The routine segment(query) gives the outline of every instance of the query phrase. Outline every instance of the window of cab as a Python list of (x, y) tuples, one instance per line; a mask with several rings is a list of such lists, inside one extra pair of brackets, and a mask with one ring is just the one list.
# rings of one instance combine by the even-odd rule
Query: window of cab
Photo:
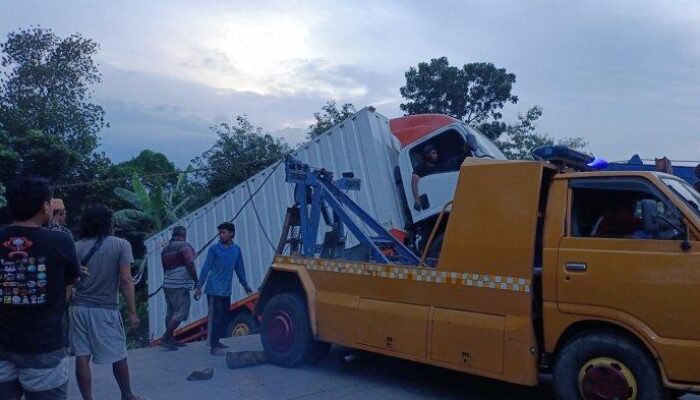
[(574, 237), (595, 238), (675, 240), (684, 235), (679, 211), (652, 183), (640, 178), (612, 177), (610, 178), (587, 178), (572, 180), (570, 184), (572, 195), (570, 222), (570, 235)]
[[(424, 176), (453, 171), (458, 171), (465, 157), (472, 155), (462, 134), (456, 130), (448, 130), (424, 142), (410, 150), (409, 155), (414, 171), (419, 170), (426, 170)], [(438, 159), (434, 167), (425, 169), (425, 166), (427, 154), (425, 154), (428, 149), (433, 149), (437, 151)]]

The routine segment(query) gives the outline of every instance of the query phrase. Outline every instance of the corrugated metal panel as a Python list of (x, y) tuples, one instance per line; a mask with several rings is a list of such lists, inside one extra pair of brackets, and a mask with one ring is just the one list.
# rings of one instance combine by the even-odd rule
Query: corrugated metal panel
[[(394, 184), (393, 169), (397, 162), (399, 144), (390, 132), (388, 119), (370, 109), (363, 109), (349, 119), (335, 126), (325, 133), (297, 150), (293, 156), (315, 167), (322, 167), (337, 174), (352, 171), (361, 181), (361, 191), (349, 193), (352, 198), (387, 228), (404, 226), (401, 201)], [(293, 203), (293, 187), (284, 181), (284, 164), (269, 167), (176, 223), (188, 227), (188, 241), (198, 250), (217, 234), (216, 227), (219, 223), (230, 220), (240, 211), (235, 221), (237, 228), (235, 241), (242, 249), (247, 277), (251, 287), (256, 288), (260, 285), (273, 258), (274, 250), (269, 241), (275, 246), (280, 236), (286, 208)], [(159, 253), (170, 237), (169, 228), (146, 240), (148, 252), (148, 279), (149, 293), (156, 291), (162, 283), (163, 272)], [(152, 337), (159, 337), (164, 333), (165, 303), (162, 292), (149, 299), (149, 330)], [(206, 301), (193, 302), (188, 323), (206, 315)], [(234, 281), (233, 301), (243, 297), (242, 288)], [(259, 192), (253, 197), (253, 201), (242, 208), (252, 193), (259, 188)], [(202, 267), (206, 251), (197, 260), (198, 271)], [(253, 202), (261, 221), (256, 218)]]

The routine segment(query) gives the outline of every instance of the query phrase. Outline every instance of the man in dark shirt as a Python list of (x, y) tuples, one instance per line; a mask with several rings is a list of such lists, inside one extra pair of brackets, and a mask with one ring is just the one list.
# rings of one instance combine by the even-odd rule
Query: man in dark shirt
[(419, 198), (418, 187), (418, 183), (421, 178), (425, 176), (439, 172), (443, 169), (440, 163), (439, 151), (433, 145), (427, 145), (423, 150), (423, 159), (419, 165), (415, 167), (412, 177), (412, 191), (414, 199), (414, 209), (420, 212), (421, 208)]
[(75, 248), (70, 237), (64, 233), (51, 231), (43, 228), (52, 216), (51, 198), (53, 194), (47, 180), (35, 177), (23, 177), (8, 186), (7, 195), (8, 207), (14, 221), (11, 225), (0, 229), (0, 328), (0, 400), (18, 399), (24, 394), (27, 399), (66, 399), (68, 375), (63, 317), (66, 307), (66, 286), (78, 282), (80, 270)]
[(180, 344), (176, 343), (174, 336), (175, 329), (189, 317), (190, 303), (190, 292), (198, 278), (194, 262), (194, 249), (186, 240), (187, 232), (185, 227), (177, 226), (173, 229), (172, 238), (161, 253), (161, 259), (164, 272), (163, 285), (163, 291), (166, 301), (167, 308), (165, 324), (166, 330), (161, 342), (163, 346), (175, 351)]

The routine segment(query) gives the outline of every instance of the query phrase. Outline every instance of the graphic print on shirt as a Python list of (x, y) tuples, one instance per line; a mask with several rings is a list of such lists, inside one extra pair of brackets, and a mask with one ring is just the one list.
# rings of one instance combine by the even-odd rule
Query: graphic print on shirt
[(34, 244), (25, 237), (12, 237), (1, 244), (10, 251), (7, 258), (0, 259), (0, 298), (3, 305), (12, 305), (27, 306), (44, 304), (47, 300), (47, 274), (46, 257), (30, 257), (28, 251)]

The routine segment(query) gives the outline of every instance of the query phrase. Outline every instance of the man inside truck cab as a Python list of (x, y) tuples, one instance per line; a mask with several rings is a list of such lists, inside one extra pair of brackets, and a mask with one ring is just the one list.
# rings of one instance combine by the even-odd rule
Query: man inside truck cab
[(430, 144), (426, 145), (423, 149), (423, 157), (419, 164), (415, 167), (413, 172), (411, 186), (414, 199), (414, 208), (420, 212), (421, 206), (419, 199), (420, 195), (418, 191), (418, 183), (420, 179), (428, 175), (451, 171), (458, 171), (462, 163), (466, 157), (473, 156), (473, 152), (469, 144), (465, 142), (458, 154), (446, 159), (441, 159), (440, 153), (434, 145)]
[(642, 223), (642, 219), (635, 215), (637, 200), (633, 197), (621, 198), (618, 202), (611, 204), (613, 206), (601, 216), (593, 230), (593, 236), (606, 237), (630, 237), (636, 235), (643, 230)]
[(422, 160), (414, 169), (412, 177), (412, 191), (414, 199), (414, 207), (417, 211), (421, 209), (418, 190), (418, 183), (421, 178), (425, 176), (440, 172), (444, 169), (440, 163), (440, 156), (438, 150), (432, 145), (428, 145), (423, 148), (423, 156)]

